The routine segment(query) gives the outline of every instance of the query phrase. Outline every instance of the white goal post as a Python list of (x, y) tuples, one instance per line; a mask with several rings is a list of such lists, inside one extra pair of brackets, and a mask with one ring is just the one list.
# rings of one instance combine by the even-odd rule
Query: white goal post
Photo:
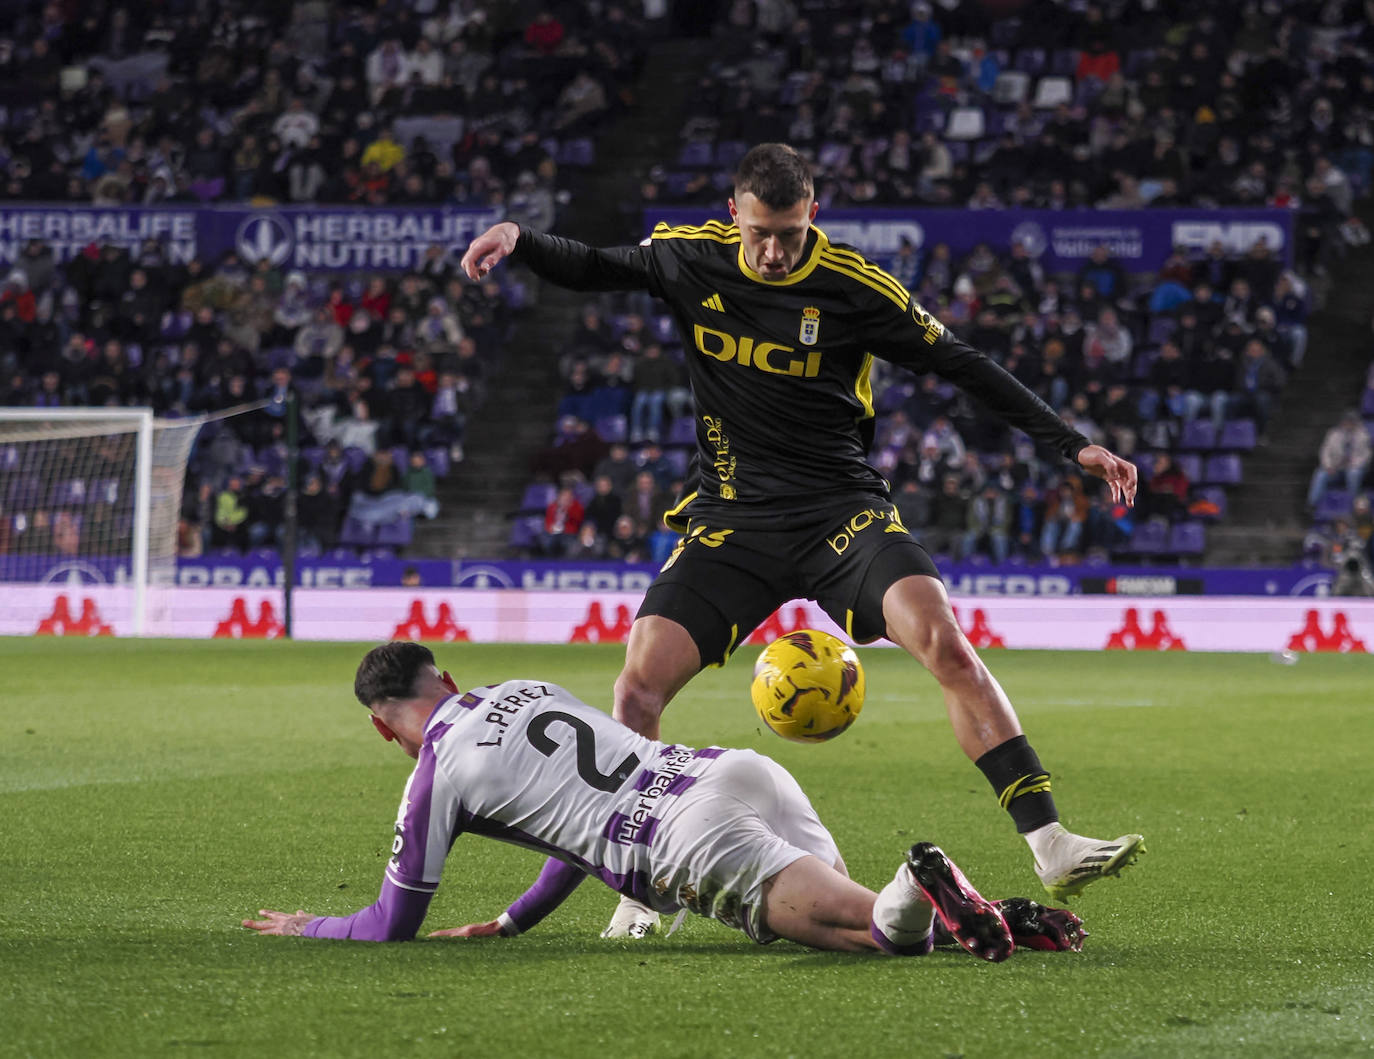
[(0, 591), (18, 601), (21, 585), (64, 581), (84, 588), (80, 599), (48, 603), (52, 611), (39, 619), (68, 626), (54, 631), (97, 634), (86, 626), (95, 623), (101, 632), (140, 636), (148, 629), (155, 601), (151, 590), (174, 581), (182, 491), (191, 447), (205, 418), (159, 419), (148, 408), (0, 408)]

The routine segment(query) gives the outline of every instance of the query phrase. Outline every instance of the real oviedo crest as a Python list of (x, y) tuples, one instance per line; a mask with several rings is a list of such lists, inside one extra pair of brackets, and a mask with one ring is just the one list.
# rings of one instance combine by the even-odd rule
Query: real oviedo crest
[(800, 343), (807, 345), (815, 345), (818, 341), (820, 317), (820, 310), (815, 307), (803, 307), (799, 336)]

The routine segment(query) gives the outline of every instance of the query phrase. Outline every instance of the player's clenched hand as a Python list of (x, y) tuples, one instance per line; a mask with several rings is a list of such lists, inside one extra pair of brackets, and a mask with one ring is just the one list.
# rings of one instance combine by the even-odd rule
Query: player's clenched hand
[(444, 929), (431, 932), (430, 937), (457, 938), (501, 936), (502, 930), (500, 923), (496, 919), (482, 923), (474, 923), (455, 928)]
[(1077, 462), (1087, 472), (1108, 482), (1113, 502), (1123, 502), (1128, 506), (1133, 506), (1138, 486), (1138, 473), (1134, 464), (1115, 455), (1100, 445), (1088, 445), (1077, 454)]
[(500, 222), (474, 239), (461, 259), (460, 267), (471, 280), (480, 280), (498, 263), (505, 258), (514, 250), (519, 234), (519, 226), (513, 222)]
[(268, 935), (299, 936), (307, 924), (318, 917), (303, 910), (298, 910), (294, 914), (264, 909), (258, 913), (263, 919), (243, 919), (242, 926)]

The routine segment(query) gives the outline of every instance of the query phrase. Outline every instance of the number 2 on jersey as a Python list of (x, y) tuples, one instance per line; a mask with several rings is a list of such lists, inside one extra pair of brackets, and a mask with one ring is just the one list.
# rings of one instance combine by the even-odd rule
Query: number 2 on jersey
[(640, 758), (631, 752), (609, 775), (597, 770), (595, 732), (587, 722), (579, 717), (562, 711), (550, 710), (541, 713), (531, 720), (526, 730), (526, 736), (533, 747), (543, 755), (550, 757), (563, 744), (548, 734), (548, 729), (556, 723), (564, 723), (575, 732), (577, 772), (580, 778), (592, 788), (608, 793), (614, 793), (622, 787), (640, 763)]

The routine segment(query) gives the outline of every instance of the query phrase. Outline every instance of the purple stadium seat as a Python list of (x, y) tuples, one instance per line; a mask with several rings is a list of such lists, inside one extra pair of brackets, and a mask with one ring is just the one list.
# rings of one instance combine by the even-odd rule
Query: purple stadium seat
[(350, 446), (342, 451), (350, 473), (355, 474), (361, 471), (368, 459), (368, 453), (360, 447)]
[(1362, 417), (1374, 417), (1374, 388), (1369, 388), (1363, 392), (1360, 409)]
[(739, 140), (723, 140), (715, 146), (715, 165), (719, 168), (728, 169), (732, 172), (749, 148), (749, 143)]
[(1225, 489), (1220, 486), (1198, 486), (1194, 492), (1194, 499), (1208, 501), (1217, 507), (1218, 511), (1216, 515), (1200, 516), (1206, 518), (1219, 519), (1225, 516), (1227, 509), (1227, 495)]
[(1177, 321), (1173, 318), (1164, 314), (1151, 317), (1147, 331), (1146, 340), (1149, 345), (1159, 345), (1171, 337), (1177, 328)]
[(533, 547), (543, 526), (543, 516), (524, 516), (516, 519), (513, 524), (509, 542), (511, 548), (521, 550), (527, 550)]
[(1198, 482), (1202, 476), (1202, 461), (1199, 455), (1192, 453), (1173, 453), (1175, 463), (1192, 482)]
[(447, 477), (451, 470), (451, 457), (449, 449), (441, 447), (432, 447), (425, 450), (426, 463), (437, 478)]
[(1156, 455), (1150, 452), (1138, 452), (1131, 457), (1138, 470), (1139, 478), (1143, 486), (1153, 475)]
[(678, 448), (665, 451), (665, 459), (672, 468), (675, 476), (680, 478), (685, 477), (690, 460), (691, 453), (687, 449)]
[(1241, 483), (1243, 477), (1240, 457), (1234, 453), (1220, 453), (1207, 457), (1201, 479), (1205, 484), (1237, 485)]
[(1013, 64), (1013, 68), (1033, 75), (1037, 75), (1045, 71), (1047, 67), (1048, 58), (1044, 49), (1034, 48), (1022, 48), (1017, 51)]
[(592, 140), (587, 137), (578, 137), (567, 141), (561, 145), (556, 154), (557, 163), (564, 165), (585, 167), (593, 165), (595, 161), (595, 148)]
[(67, 507), (83, 505), (87, 500), (87, 484), (84, 479), (76, 478), (58, 482), (52, 488), (48, 502), (50, 507)]
[(520, 509), (524, 511), (539, 511), (542, 518), (542, 513), (553, 500), (558, 490), (553, 483), (535, 482), (527, 485), (521, 500)]
[(345, 547), (336, 547), (326, 552), (326, 558), (333, 562), (346, 562), (356, 558), (356, 554), (353, 549)]
[(683, 145), (679, 153), (677, 163), (680, 167), (695, 169), (703, 169), (711, 166), (713, 157), (713, 147), (710, 143), (699, 141), (692, 141)]
[(366, 563), (395, 559), (397, 554), (394, 549), (389, 547), (374, 547), (363, 550), (359, 555), (359, 559)]
[(622, 414), (599, 417), (594, 424), (595, 433), (605, 442), (610, 443), (625, 442), (628, 437), (628, 426), (627, 417)]
[(1328, 521), (1337, 518), (1350, 516), (1352, 503), (1352, 496), (1344, 490), (1338, 489), (1328, 489), (1317, 505), (1316, 516), (1319, 520)]
[(666, 444), (671, 446), (694, 445), (696, 441), (696, 422), (691, 416), (683, 416), (672, 420), (668, 430)]
[(356, 547), (366, 547), (376, 542), (376, 528), (348, 516), (344, 521), (339, 537), (340, 543)]
[(1189, 450), (1210, 450), (1216, 447), (1216, 432), (1211, 420), (1195, 419), (1183, 424), (1178, 444), (1179, 448)]
[(375, 540), (378, 545), (387, 545), (399, 547), (405, 547), (410, 545), (413, 539), (414, 531), (414, 523), (412, 517), (406, 516), (391, 522), (382, 524), (378, 526)]
[(1220, 434), (1217, 439), (1217, 447), (1226, 450), (1242, 450), (1247, 451), (1255, 447), (1257, 440), (1256, 423), (1250, 419), (1239, 419), (1225, 422)]
[(653, 316), (647, 321), (648, 327), (657, 341), (662, 344), (670, 344), (679, 342), (679, 338), (675, 322), (672, 316), (667, 314), (658, 314)]
[(585, 506), (592, 498), (594, 491), (592, 484), (587, 482), (577, 482), (572, 485), (574, 495), (578, 502)]
[(1185, 521), (1175, 525), (1171, 528), (1167, 549), (1170, 553), (1182, 555), (1199, 555), (1204, 552), (1206, 544), (1205, 526), (1199, 521)]
[(1075, 49), (1056, 49), (1051, 55), (1049, 69), (1051, 73), (1067, 76), (1073, 76), (1076, 72), (1079, 54)]
[(1137, 524), (1125, 548), (1128, 552), (1145, 555), (1158, 554), (1165, 551), (1168, 545), (1169, 526), (1164, 522), (1153, 520), (1147, 520)]

